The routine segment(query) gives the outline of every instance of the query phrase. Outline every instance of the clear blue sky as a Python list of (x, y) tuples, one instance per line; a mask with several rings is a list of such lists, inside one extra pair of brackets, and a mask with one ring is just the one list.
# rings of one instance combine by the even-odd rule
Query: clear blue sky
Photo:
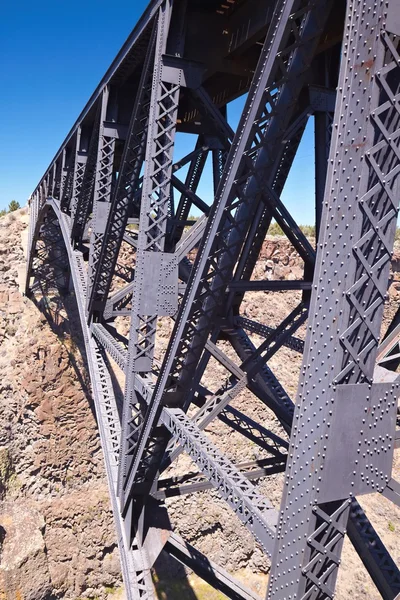
[[(67, 2), (1, 0), (0, 17), (0, 209), (6, 207), (12, 198), (24, 205), (75, 120), (147, 5), (147, 0), (71, 0)], [(292, 175), (286, 186), (283, 199), (299, 223), (311, 223), (313, 219), (314, 168), (313, 153), (313, 134), (312, 125), (307, 129)], [(207, 177), (198, 193), (209, 203), (212, 192), (210, 181)], [(229, 116), (232, 123), (236, 123), (242, 102), (238, 100), (230, 109)]]

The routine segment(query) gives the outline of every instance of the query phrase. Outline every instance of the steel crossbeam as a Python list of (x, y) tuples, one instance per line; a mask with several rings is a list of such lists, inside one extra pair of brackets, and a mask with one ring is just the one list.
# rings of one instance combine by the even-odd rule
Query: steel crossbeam
[[(203, 491), (213, 488), (212, 483), (201, 474), (196, 473), (194, 474), (188, 474), (180, 478), (171, 478), (158, 481), (158, 491), (152, 492), (152, 496), (158, 499), (164, 499), (168, 497), (179, 496), (196, 492)], [(257, 480), (272, 474), (278, 473), (284, 471), (286, 463), (285, 457), (282, 458), (264, 459), (247, 463), (241, 463), (235, 465), (249, 481)]]
[[(205, 144), (202, 136), (199, 136), (196, 145), (195, 151), (189, 167), (179, 202), (176, 210), (175, 217), (177, 223), (186, 221), (189, 216), (192, 203), (192, 195), (195, 195), (205, 166), (209, 150)], [(175, 225), (171, 233), (172, 243), (180, 240), (184, 227)], [(203, 212), (207, 214), (209, 206), (205, 205)]]
[[(267, 337), (269, 335), (273, 332), (273, 328), (267, 326), (250, 319), (243, 317), (236, 317), (235, 322), (238, 326), (263, 337)], [(304, 341), (298, 338), (292, 336), (287, 340), (285, 341), (284, 345), (288, 347), (297, 352), (302, 353), (304, 349)]]
[[(176, 531), (172, 531), (166, 499), (217, 491), (272, 561), (267, 598), (332, 599), (346, 532), (383, 599), (392, 600), (400, 593), (400, 571), (354, 496), (378, 491), (398, 510), (400, 490), (391, 462), (399, 441), (398, 425), (400, 308), (382, 339), (380, 335), (399, 202), (400, 144), (400, 7), (397, 0), (228, 0), (152, 0), (30, 196), (26, 293), (37, 299), (74, 290), (83, 336), (128, 599), (156, 598), (150, 574), (162, 550), (232, 599), (256, 600), (256, 595), (178, 535), (179, 515), (175, 509)], [(283, 202), (283, 191), (307, 127), (314, 127), (315, 189), (315, 244), (303, 232)], [(302, 276), (273, 280), (260, 277), (257, 267), (270, 226), (276, 221), (305, 270)], [(298, 397), (294, 403), (276, 366), (282, 361), (303, 353), (303, 363), (289, 389), (298, 384)], [(255, 459), (234, 463), (224, 454), (229, 431)], [(270, 476), (275, 486), (285, 470), (280, 513), (259, 490), (259, 479), (268, 495)], [(230, 102), (246, 93), (244, 108), (236, 128), (231, 127)], [(266, 320), (247, 311), (247, 299), (262, 298)], [(285, 317), (273, 315), (277, 299), (289, 300)], [(124, 398), (116, 403), (112, 383), (123, 378)], [(185, 472), (183, 452), (197, 465), (198, 472)], [(180, 137), (185, 136), (184, 151), (173, 157)]]
[(223, 569), (205, 556), (190, 544), (186, 542), (176, 534), (172, 533), (166, 544), (166, 551), (184, 565), (196, 573), (216, 589), (220, 590), (229, 598), (233, 600), (259, 600), (259, 597), (251, 590), (244, 587), (242, 583), (234, 579)]
[(180, 409), (164, 409), (163, 422), (186, 451), (220, 494), (233, 509), (238, 518), (248, 527), (265, 551), (269, 554), (273, 547), (274, 535), (277, 513), (268, 501), (258, 493), (256, 489), (236, 468), (206, 437)]

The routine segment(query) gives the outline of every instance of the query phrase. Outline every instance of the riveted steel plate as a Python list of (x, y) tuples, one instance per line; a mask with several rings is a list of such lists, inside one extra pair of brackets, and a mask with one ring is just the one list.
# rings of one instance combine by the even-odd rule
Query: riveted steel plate
[(108, 217), (110, 209), (110, 205), (109, 202), (96, 202), (94, 208), (96, 224), (96, 234), (104, 234), (105, 229), (107, 224)]
[(327, 427), (326, 456), (326, 461), (321, 477), (318, 498), (319, 503), (343, 499), (351, 495), (359, 495), (383, 490), (390, 479), (393, 456), (397, 399), (399, 392), (399, 383), (378, 383), (371, 386), (367, 384), (358, 384), (338, 385), (332, 396), (332, 417)]
[(334, 112), (336, 100), (336, 91), (330, 89), (324, 88), (320, 86), (313, 85), (309, 87), (310, 103), (314, 111), (329, 112)]
[(143, 260), (138, 261), (139, 273), (137, 268), (135, 276), (135, 280), (140, 276), (140, 283), (141, 289), (138, 314), (141, 316), (153, 315), (168, 316), (173, 316), (177, 310), (178, 304), (178, 268), (176, 259), (174, 255), (168, 253), (143, 251)]
[(388, 13), (386, 27), (388, 31), (399, 36), (400, 36), (400, 0), (392, 0), (388, 6)]

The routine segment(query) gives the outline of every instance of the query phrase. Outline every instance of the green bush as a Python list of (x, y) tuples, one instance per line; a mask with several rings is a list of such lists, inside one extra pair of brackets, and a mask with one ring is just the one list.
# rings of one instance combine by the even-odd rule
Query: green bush
[(302, 232), (308, 237), (315, 237), (315, 226), (313, 225), (301, 225), (299, 226)]
[[(299, 225), (300, 230), (308, 237), (315, 237), (315, 226), (311, 225)], [(280, 235), (284, 235), (284, 233), (280, 226), (275, 222), (273, 222), (270, 226), (268, 232), (269, 235), (275, 236)]]
[(8, 206), (8, 209), (1, 209), (0, 212), (0, 218), (21, 208), (20, 203), (14, 200), (11, 200), (11, 201)]
[(280, 235), (284, 235), (284, 233), (280, 226), (275, 222), (273, 222), (270, 226), (268, 232), (269, 235), (275, 236)]
[[(315, 238), (315, 225), (299, 225), (300, 230), (308, 237)], [(269, 228), (268, 234), (273, 236), (284, 235), (284, 233), (280, 226), (276, 222), (272, 222)], [(400, 227), (396, 227), (395, 241), (400, 241)]]
[(8, 211), (11, 212), (12, 212), (16, 210), (20, 209), (20, 205), (18, 201), (12, 200), (9, 204)]

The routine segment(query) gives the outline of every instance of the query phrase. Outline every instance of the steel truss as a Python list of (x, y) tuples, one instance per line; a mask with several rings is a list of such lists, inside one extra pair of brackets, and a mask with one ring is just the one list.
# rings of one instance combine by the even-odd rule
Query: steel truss
[[(400, 308), (380, 343), (399, 200), (400, 144), (400, 6), (396, 0), (270, 0), (228, 0), (153, 0), (99, 85), (31, 196), (26, 293), (35, 296), (74, 289), (82, 327), (128, 599), (154, 598), (151, 570), (163, 550), (231, 598), (254, 599), (258, 596), (180, 537), (169, 522), (167, 498), (215, 489), (272, 561), (267, 598), (333, 599), (344, 537), (347, 533), (383, 599), (393, 599), (400, 591), (400, 572), (355, 497), (377, 491), (399, 506), (400, 486), (392, 476), (393, 452), (400, 444), (396, 426), (400, 331)], [(309, 118), (314, 120), (316, 248), (303, 233), (280, 198)], [(276, 221), (304, 264), (304, 276), (297, 280), (259, 280), (253, 274), (272, 220)], [(261, 323), (243, 313), (247, 293), (264, 292), (263, 303), (286, 291), (297, 292), (298, 304), (281, 322)], [(262, 459), (234, 463), (205, 430), (217, 420), (258, 448)], [(304, 355), (296, 403), (292, 400), (270, 364), (281, 349)], [(260, 492), (258, 481), (268, 490), (268, 478), (286, 471), (280, 511)], [(277, 435), (245, 412), (249, 396), (274, 418)], [(229, 102), (246, 93), (244, 109), (235, 132), (228, 123)], [(195, 134), (194, 148), (184, 156), (173, 159), (177, 134)], [(199, 184), (211, 167), (213, 199), (209, 202), (199, 196)], [(216, 360), (227, 376), (218, 386), (208, 388), (208, 375)], [(182, 451), (192, 459), (199, 471), (174, 472)], [(172, 332), (165, 353), (157, 352), (161, 327), (170, 322)], [(125, 382), (123, 403), (120, 407), (113, 388), (111, 369)], [(194, 222), (190, 217), (194, 209), (203, 215)]]

